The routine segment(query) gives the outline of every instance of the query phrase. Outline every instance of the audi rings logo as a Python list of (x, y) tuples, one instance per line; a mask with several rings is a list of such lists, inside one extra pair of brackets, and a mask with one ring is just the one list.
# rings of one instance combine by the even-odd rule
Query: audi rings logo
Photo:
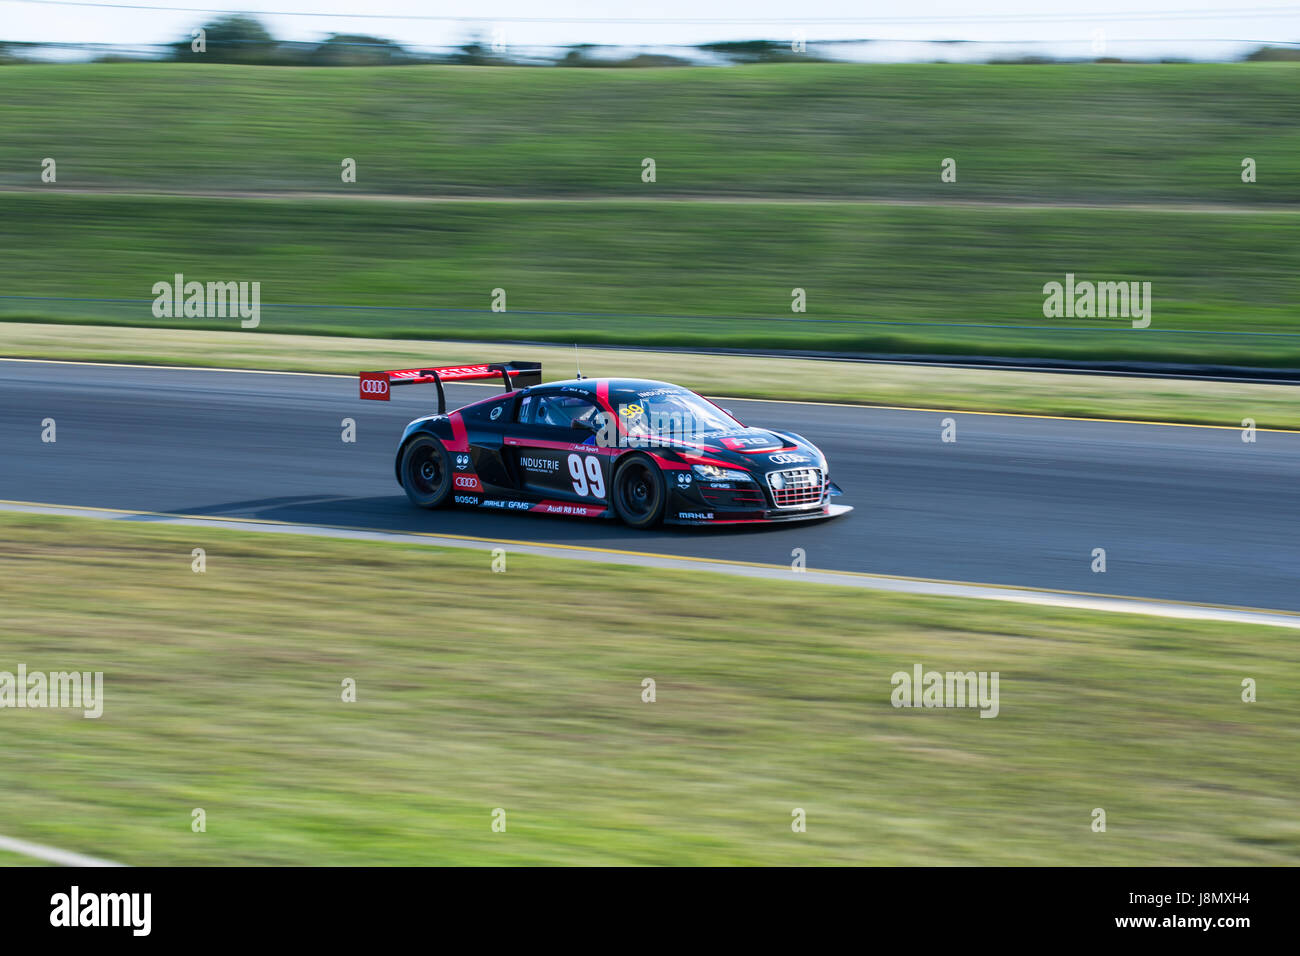
[(472, 475), (456, 475), (454, 481), (456, 487), (469, 488), (477, 490), (478, 486), (478, 481), (476, 477)]
[(367, 399), (388, 400), (390, 384), (386, 376), (367, 377), (366, 373), (363, 373), (360, 382), (360, 398)]
[(788, 464), (805, 463), (810, 460), (807, 456), (795, 454), (775, 454), (769, 456), (769, 460), (776, 464)]

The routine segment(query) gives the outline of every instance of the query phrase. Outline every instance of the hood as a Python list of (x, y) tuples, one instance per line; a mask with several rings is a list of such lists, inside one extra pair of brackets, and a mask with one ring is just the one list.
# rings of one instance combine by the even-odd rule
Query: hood
[(826, 462), (820, 450), (801, 436), (759, 428), (742, 426), (732, 430), (697, 435), (693, 444), (678, 446), (688, 460), (693, 453), (715, 458), (760, 474), (770, 471), (804, 467), (826, 468)]

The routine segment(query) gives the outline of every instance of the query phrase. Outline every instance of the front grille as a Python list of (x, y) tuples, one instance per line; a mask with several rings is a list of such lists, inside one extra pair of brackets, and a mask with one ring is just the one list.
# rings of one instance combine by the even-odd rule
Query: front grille
[(761, 509), (766, 507), (766, 501), (760, 488), (751, 482), (735, 482), (730, 488), (715, 488), (704, 482), (697, 482), (697, 486), (704, 500), (713, 507), (731, 508), (740, 507)]
[(777, 508), (797, 508), (819, 505), (823, 500), (827, 481), (822, 471), (816, 468), (801, 468), (768, 473), (767, 482)]

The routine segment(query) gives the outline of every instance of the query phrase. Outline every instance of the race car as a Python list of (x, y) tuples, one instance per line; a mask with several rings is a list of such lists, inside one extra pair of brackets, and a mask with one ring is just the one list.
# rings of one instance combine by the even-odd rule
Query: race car
[[(746, 426), (725, 409), (686, 388), (660, 381), (614, 378), (579, 378), (542, 384), (540, 363), (509, 362), (475, 365), (365, 372), (359, 374), (360, 399), (388, 401), (394, 386), (431, 383), (437, 388), (438, 412), (409, 422), (398, 443), (393, 473), (412, 503), (423, 508), (450, 506), (619, 519), (633, 528), (650, 528), (662, 523), (696, 525), (771, 523), (824, 519), (848, 513), (852, 507), (830, 503), (842, 491), (829, 480), (827, 459), (815, 445), (796, 434)], [(444, 383), (500, 378), (505, 391), (447, 412)]]

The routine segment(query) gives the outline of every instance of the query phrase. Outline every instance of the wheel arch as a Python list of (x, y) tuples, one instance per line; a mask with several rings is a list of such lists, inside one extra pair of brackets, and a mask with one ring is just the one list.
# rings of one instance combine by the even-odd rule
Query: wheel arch
[[(669, 499), (673, 491), (665, 476), (660, 460), (654, 454), (641, 450), (635, 450), (618, 456), (612, 464), (610, 475), (609, 506), (614, 515), (631, 527), (640, 528), (650, 528), (662, 523), (667, 514)], [(626, 469), (633, 464), (641, 464), (648, 467), (657, 478), (659, 494), (657, 513), (653, 519), (643, 523), (633, 523), (623, 512), (622, 502), (618, 499), (620, 492), (620, 482)]]
[(430, 436), (438, 439), (446, 447), (454, 438), (450, 425), (443, 421), (420, 421), (409, 426), (398, 443), (393, 465), (394, 471), (394, 477), (398, 484), (402, 485), (401, 472), (401, 464), (408, 445), (416, 439), (422, 436)]

